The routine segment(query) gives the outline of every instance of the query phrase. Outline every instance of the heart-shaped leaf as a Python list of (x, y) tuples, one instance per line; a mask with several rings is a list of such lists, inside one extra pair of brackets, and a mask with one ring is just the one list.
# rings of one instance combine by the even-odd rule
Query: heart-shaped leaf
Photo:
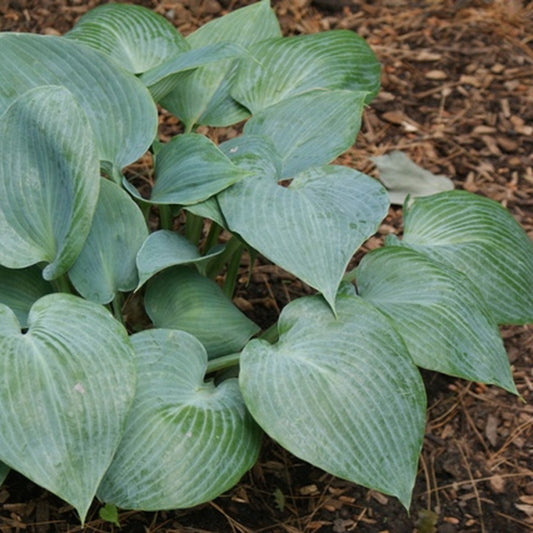
[(118, 446), (135, 390), (135, 370), (134, 353), (124, 328), (103, 307), (74, 296), (59, 293), (45, 296), (33, 305), (28, 320), (29, 330), (23, 335), (14, 314), (6, 306), (0, 305), (0, 375), (2, 379), (0, 390), (0, 460), (73, 505), (83, 521), (102, 478), (109, 465)]
[(533, 243), (524, 230), (505, 208), (493, 200), (481, 197), (465, 191), (450, 191), (416, 200), (405, 215), (403, 240), (394, 243), (406, 246), (465, 274), (482, 294), (497, 324), (521, 324), (533, 322)]
[(81, 43), (61, 37), (11, 33), (0, 33), (0, 80), (0, 115), (21, 94), (33, 88), (45, 85), (63, 86), (71, 92), (87, 116), (97, 145), (100, 160), (109, 162), (115, 171), (135, 161), (148, 149), (156, 135), (158, 120), (156, 107), (146, 87), (133, 75), (120, 68), (112, 61)]
[(375, 250), (364, 256), (356, 271), (357, 287), (360, 295), (392, 319), (396, 328), (403, 338), (416, 364), (422, 367), (473, 381), (498, 385), (516, 394), (507, 355), (499, 331), (481, 295), (474, 285), (461, 273), (443, 266), (414, 251), (401, 247), (387, 247)]
[(250, 110), (253, 115), (285, 99), (316, 89), (342, 89), (365, 92), (367, 103), (377, 94), (380, 84), (380, 66), (374, 54), (364, 39), (349, 30), (333, 30), (330, 31), (301, 36), (268, 39), (249, 47), (249, 53), (240, 62), (231, 94), (235, 99)]
[(283, 309), (278, 325), (279, 341), (273, 346), (262, 340), (253, 340), (245, 347), (240, 360), (240, 384), (246, 404), (256, 421), (270, 436), (295, 455), (335, 475), (397, 497), (408, 508), (415, 479), (425, 423), (425, 394), (422, 380), (401, 338), (388, 319), (372, 306), (356, 296), (339, 296), (336, 305), (338, 318), (334, 317), (325, 302), (319, 296), (297, 299)]
[(367, 93), (341, 90), (319, 90), (308, 92), (302, 95), (285, 100), (254, 115), (244, 126), (244, 136), (249, 135), (268, 137), (281, 159), (281, 173), (284, 178), (289, 178), (310, 167), (329, 163), (353, 144), (360, 127), (365, 95)]
[(156, 327), (184, 330), (198, 338), (205, 347), (211, 358), (239, 351), (254, 334), (258, 332), (259, 327), (238, 310), (226, 296), (215, 282), (199, 274), (195, 269), (184, 267), (176, 267), (165, 270), (149, 282), (145, 295), (145, 303), (146, 311)]
[(246, 176), (251, 175), (248, 171), (235, 165), (213, 142), (203, 135), (191, 133), (176, 136), (161, 148), (157, 155), (155, 166), (155, 172), (156, 180), (149, 200), (144, 200), (156, 204), (167, 204), (188, 205), (202, 202)]
[[(238, 62), (232, 58), (201, 67), (192, 72), (185, 72), (174, 77), (175, 87), (161, 102), (164, 107), (179, 117), (189, 130), (196, 124), (206, 124), (214, 126), (226, 126), (244, 119), (249, 115), (249, 111), (233, 99), (230, 95)], [(279, 24), (268, 0), (264, 0), (232, 12), (222, 17), (215, 19), (204, 25), (186, 38), (193, 50), (216, 44), (231, 43), (243, 47), (241, 58), (247, 55), (245, 49), (252, 44), (281, 34)]]
[(121, 445), (98, 491), (99, 498), (123, 508), (154, 510), (190, 507), (212, 499), (235, 484), (256, 461), (260, 446), (260, 432), (245, 408), (236, 378), (229, 379), (216, 386), (211, 382), (203, 382), (207, 364), (207, 353), (197, 339), (185, 332), (172, 330), (150, 330), (131, 336), (137, 357), (138, 387)]
[(27, 320), (28, 314), (33, 303), (46, 294), (53, 292), (53, 286), (48, 282), (43, 280), (41, 270), (36, 266), (23, 269), (9, 269), (0, 266), (0, 303), (6, 305), (11, 308), (23, 328), (27, 328)]
[(135, 74), (139, 74), (157, 66), (166, 60), (180, 53), (189, 49), (189, 45), (172, 24), (165, 18), (142, 6), (113, 3), (98, 6), (83, 15), (71, 31), (67, 33), (64, 37), (79, 41), (103, 53), (112, 59), (123, 68)]
[(230, 229), (238, 234), (255, 249), (272, 261), (320, 291), (333, 308), (337, 290), (347, 265), (353, 254), (366, 239), (376, 231), (388, 208), (388, 195), (377, 181), (350, 168), (338, 166), (324, 166), (309, 169), (297, 176), (288, 187), (281, 186), (270, 176), (257, 176), (242, 180), (222, 193), (217, 198)]
[(223, 246), (202, 256), (198, 251), (197, 247), (192, 244), (188, 239), (172, 231), (166, 230), (159, 230), (149, 235), (138, 252), (136, 260), (139, 277), (138, 289), (149, 279), (159, 272), (172, 266), (191, 264), (198, 264), (211, 259), (223, 251)]
[(86, 299), (103, 304), (111, 302), (119, 291), (124, 292), (133, 290), (138, 282), (136, 263), (136, 254), (149, 234), (142, 212), (135, 203), (124, 190), (109, 180), (103, 179), (101, 183), (99, 199), (91, 228), (83, 249), (69, 272), (70, 279), (77, 291)]
[(41, 262), (49, 263), (43, 271), (43, 277), (48, 280), (57, 278), (68, 270), (80, 252), (90, 227), (97, 200), (100, 182), (97, 150), (89, 121), (71, 93), (63, 87), (43, 86), (26, 92), (9, 107), (0, 120), (0, 187), (0, 263), (10, 268), (22, 268)]

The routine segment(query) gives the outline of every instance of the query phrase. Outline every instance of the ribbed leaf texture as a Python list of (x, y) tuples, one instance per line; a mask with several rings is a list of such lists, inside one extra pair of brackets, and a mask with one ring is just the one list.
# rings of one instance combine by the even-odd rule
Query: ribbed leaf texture
[(417, 199), (405, 215), (403, 240), (393, 243), (406, 246), (465, 274), (478, 289), (488, 305), (491, 313), (498, 324), (523, 324), (533, 322), (533, 243), (524, 230), (505, 208), (493, 200), (464, 191), (451, 191)]
[(0, 304), (0, 460), (25, 476), (73, 505), (83, 521), (102, 478), (109, 466), (120, 441), (129, 409), (134, 396), (136, 379), (134, 353), (124, 328), (101, 306), (67, 294), (52, 294), (43, 297), (34, 304), (30, 312), (28, 333), (22, 334), (15, 316), (9, 308)]
[(401, 338), (384, 315), (357, 296), (339, 296), (336, 306), (338, 318), (334, 317), (328, 305), (318, 296), (297, 299), (283, 309), (278, 325), (280, 339), (274, 346), (260, 340), (253, 340), (246, 346), (241, 357), (240, 385), (248, 408), (258, 423), (270, 436), (295, 455), (337, 476), (395, 496), (408, 508), (414, 483), (424, 430), (426, 401), (423, 382)]
[(162, 16), (144, 7), (135, 5), (112, 3), (97, 6), (81, 17), (72, 30), (67, 33), (64, 37), (81, 42), (106, 55), (113, 60), (122, 68), (136, 74), (140, 74), (189, 49), (188, 45), (185, 40), (172, 24)]
[(0, 236), (2, 243), (0, 250), (0, 263), (10, 268), (21, 268), (42, 262), (48, 263), (43, 272), (44, 279), (51, 280), (62, 275), (69, 269), (80, 252), (87, 237), (96, 205), (100, 183), (97, 149), (88, 119), (70, 91), (59, 86), (43, 86), (29, 91), (16, 100), (4, 113), (0, 122)]
[(260, 446), (261, 433), (246, 410), (236, 379), (225, 380), (217, 386), (204, 380), (207, 363), (207, 353), (197, 339), (185, 332), (172, 330), (152, 330), (133, 335), (132, 340), (137, 357), (138, 387), (121, 445), (98, 491), (99, 499), (126, 508), (153, 510), (189, 507), (212, 499), (238, 482), (240, 478), (256, 461)]
[(131, 291), (137, 286), (138, 278), (136, 263), (136, 254), (149, 234), (142, 212), (125, 191), (113, 182), (104, 179), (101, 183), (99, 198), (94, 218), (88, 237), (80, 254), (69, 272), (69, 277), (77, 291), (86, 299), (103, 304), (111, 302), (119, 292)]
[[(157, 127), (157, 110), (148, 90), (134, 75), (125, 71), (103, 55), (78, 42), (61, 37), (11, 33), (0, 33), (0, 80), (0, 116), (19, 94), (43, 85), (63, 86), (70, 91), (87, 116), (98, 150), (100, 160), (109, 162), (116, 171), (136, 160), (148, 149), (156, 135)], [(79, 133), (67, 132), (75, 137)]]
[(391, 318), (406, 344), (416, 364), (422, 367), (473, 381), (498, 385), (513, 393), (517, 393), (512, 377), (507, 355), (497, 326), (481, 294), (466, 276), (452, 269), (447, 268), (414, 251), (401, 247), (388, 247), (375, 250), (364, 256), (356, 271), (358, 292), (361, 296)]

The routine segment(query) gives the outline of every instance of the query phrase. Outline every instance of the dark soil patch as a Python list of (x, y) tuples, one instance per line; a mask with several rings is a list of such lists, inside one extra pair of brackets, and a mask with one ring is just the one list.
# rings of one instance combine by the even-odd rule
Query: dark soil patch
[[(363, 127), (356, 146), (340, 158), (340, 162), (372, 174), (376, 173), (369, 157), (400, 149), (426, 169), (453, 177), (457, 187), (493, 198), (507, 207), (533, 238), (533, 3), (521, 0), (353, 0), (338, 2), (327, 0), (279, 0), (273, 2), (286, 34), (309, 33), (332, 28), (351, 28), (367, 39), (383, 63), (383, 90), (364, 115)], [(533, 531), (533, 373), (533, 327), (509, 327), (502, 330), (518, 389), (524, 402), (496, 388), (469, 383), (432, 373), (424, 373), (429, 405), (426, 435), (410, 516), (396, 500), (333, 477), (297, 459), (267, 439), (258, 463), (232, 490), (208, 504), (189, 510), (154, 513), (122, 512), (119, 517), (124, 532), (273, 532), (302, 533), (387, 532), (395, 533), (522, 532)], [(69, 506), (12, 471), (0, 491), (0, 532), (80, 532), (78, 518)], [(71, 28), (78, 16), (102, 2), (95, 0), (0, 0), (0, 30), (60, 34)], [(263, 326), (271, 325), (285, 304), (309, 290), (277, 267), (261, 261), (249, 282), (245, 264), (235, 303)], [(230, 0), (135, 1), (168, 17), (185, 35), (214, 16), (251, 2)], [(385, 234), (400, 227), (400, 210), (391, 208), (389, 217), (363, 250), (377, 247)], [(99, 504), (94, 502), (84, 531), (110, 532), (118, 529), (98, 517)], [(162, 131), (177, 127), (176, 123), (163, 122)]]

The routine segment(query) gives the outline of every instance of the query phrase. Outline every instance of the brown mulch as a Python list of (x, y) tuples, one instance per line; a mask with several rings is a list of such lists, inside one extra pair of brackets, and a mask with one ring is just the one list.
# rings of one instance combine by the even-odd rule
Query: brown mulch
[[(286, 34), (308, 33), (337, 28), (354, 29), (370, 43), (383, 65), (382, 91), (366, 111), (356, 147), (340, 158), (340, 162), (376, 176), (370, 157), (401, 149), (425, 169), (454, 178), (456, 186), (494, 199), (507, 206), (533, 239), (533, 2), (522, 0), (278, 0), (273, 3)], [(426, 434), (410, 515), (393, 499), (338, 479), (304, 463), (267, 440), (258, 463), (237, 487), (210, 503), (191, 510), (154, 513), (121, 512), (119, 516), (123, 532), (343, 533), (348, 532), (491, 533), (533, 531), (533, 326), (502, 328), (515, 380), (523, 401), (501, 390), (425, 372), (429, 407)], [(12, 472), (0, 490), (0, 532), (81, 531), (71, 507)], [(0, 0), (0, 30), (60, 34), (70, 29), (80, 15), (102, 2), (95, 0)], [(263, 324), (270, 325), (286, 302), (306, 292), (306, 288), (278, 268), (265, 262), (256, 269), (249, 287), (245, 287), (245, 269), (236, 302)], [(229, 0), (145, 0), (136, 2), (167, 16), (185, 35), (214, 16), (252, 2)], [(400, 210), (393, 209), (377, 235), (364, 246), (367, 250), (379, 245), (383, 236), (401, 223)], [(99, 503), (94, 503), (84, 531), (110, 532), (118, 529), (98, 517)]]

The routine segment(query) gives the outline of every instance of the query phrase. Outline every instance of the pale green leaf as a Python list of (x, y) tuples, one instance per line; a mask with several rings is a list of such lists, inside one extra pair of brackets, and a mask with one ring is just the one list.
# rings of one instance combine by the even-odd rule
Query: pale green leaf
[(148, 230), (142, 212), (135, 203), (124, 190), (109, 180), (102, 179), (97, 207), (91, 228), (83, 249), (68, 274), (71, 281), (78, 292), (86, 299), (103, 304), (111, 302), (119, 292), (131, 291), (137, 286), (138, 278), (136, 263), (136, 255), (148, 235)]
[(0, 122), (0, 233), (0, 263), (10, 268), (22, 268), (41, 262), (49, 263), (43, 271), (44, 278), (48, 280), (57, 278), (68, 270), (80, 252), (90, 227), (97, 200), (100, 180), (97, 150), (89, 121), (71, 93), (66, 88), (55, 86), (43, 86), (29, 91), (16, 100), (4, 113)]
[(216, 386), (211, 382), (203, 382), (207, 364), (207, 353), (197, 339), (185, 332), (172, 330), (150, 330), (131, 336), (137, 357), (138, 387), (121, 445), (98, 491), (100, 500), (114, 503), (120, 507), (147, 510), (171, 509), (189, 507), (212, 499), (238, 482), (240, 478), (256, 461), (260, 446), (260, 432), (245, 408), (236, 378), (227, 380)]
[(191, 264), (200, 264), (205, 261), (209, 260), (220, 253), (224, 249), (222, 248), (209, 252), (205, 255), (201, 255), (196, 246), (183, 236), (168, 230), (159, 230), (149, 235), (138, 252), (136, 260), (139, 277), (138, 289), (149, 279), (159, 272), (172, 266)]
[(336, 303), (338, 318), (334, 317), (325, 302), (319, 296), (298, 299), (283, 309), (278, 325), (280, 339), (274, 346), (262, 340), (253, 340), (245, 347), (240, 360), (240, 384), (247, 407), (260, 426), (275, 440), (295, 455), (335, 475), (397, 497), (408, 508), (417, 471), (417, 464), (424, 432), (426, 403), (423, 382), (401, 338), (387, 318), (369, 304), (354, 296), (341, 296)]
[(134, 353), (124, 328), (101, 306), (71, 295), (53, 293), (38, 300), (30, 311), (28, 332), (22, 334), (13, 314), (7, 307), (0, 305), (0, 372), (2, 382), (0, 389), (0, 460), (36, 483), (73, 505), (83, 521), (102, 478), (109, 466), (120, 440), (135, 390), (135, 372)]
[(158, 152), (155, 164), (155, 182), (149, 201), (150, 203), (188, 205), (198, 203), (205, 200), (238, 181), (251, 173), (234, 164), (213, 142), (203, 135), (191, 133), (176, 136)]
[[(226, 126), (244, 119), (249, 115), (249, 111), (233, 99), (230, 95), (238, 63), (235, 59), (227, 59), (200, 68), (192, 72), (184, 72), (175, 78), (176, 88), (167, 95), (161, 102), (163, 106), (176, 115), (184, 122), (187, 128), (192, 128), (194, 124), (206, 124), (214, 126)], [(194, 50), (216, 44), (223, 46), (228, 42), (243, 47), (242, 58), (247, 55), (246, 48), (253, 44), (269, 38), (281, 36), (280, 27), (269, 1), (262, 1), (234, 11), (222, 17), (215, 19), (204, 25), (187, 37), (187, 41)]]
[(110, 162), (115, 169), (119, 169), (135, 161), (148, 149), (156, 135), (158, 120), (156, 107), (146, 87), (132, 74), (125, 71), (103, 55), (78, 42), (60, 37), (0, 32), (0, 80), (0, 115), (20, 95), (30, 89), (44, 85), (63, 86), (71, 92), (87, 116), (96, 141), (100, 160)]
[(354, 253), (368, 237), (375, 233), (388, 208), (387, 193), (377, 181), (350, 168), (338, 166), (324, 166), (310, 169), (296, 176), (288, 187), (281, 186), (269, 175), (260, 175), (242, 180), (217, 196), (230, 230), (237, 233), (253, 248), (281, 267), (290, 272), (321, 292), (333, 308), (336, 294), (347, 265)]
[(146, 311), (156, 327), (184, 330), (198, 338), (205, 347), (210, 358), (232, 353), (239, 351), (254, 334), (260, 329), (233, 305), (215, 282), (202, 276), (195, 269), (184, 267), (174, 267), (162, 272), (148, 283), (145, 295), (145, 303)]
[(451, 191), (415, 200), (412, 207), (406, 212), (404, 224), (404, 239), (397, 244), (406, 246), (465, 274), (477, 288), (487, 303), (494, 318), (498, 324), (521, 324), (533, 322), (533, 243), (524, 230), (505, 208), (493, 200), (464, 191)]
[(366, 102), (370, 101), (378, 92), (380, 84), (380, 66), (374, 54), (364, 39), (349, 30), (333, 30), (309, 35), (269, 39), (249, 47), (249, 54), (241, 60), (231, 94), (239, 102), (250, 110), (253, 115), (283, 100), (315, 89), (342, 89), (367, 93)]
[(284, 178), (289, 178), (310, 167), (329, 163), (354, 144), (361, 122), (365, 93), (341, 90), (316, 90), (285, 100), (256, 114), (245, 124), (244, 135), (256, 135), (268, 137), (281, 158), (282, 166), (281, 173)]
[(379, 179), (387, 189), (392, 204), (403, 205), (407, 197), (414, 198), (433, 194), (444, 191), (454, 189), (453, 181), (443, 175), (436, 175), (414, 163), (406, 154), (400, 151), (392, 151), (391, 153), (370, 158), (377, 166), (379, 173)]
[(42, 278), (41, 269), (36, 266), (22, 269), (10, 269), (0, 266), (0, 303), (6, 305), (11, 308), (23, 328), (27, 327), (27, 320), (28, 314), (33, 303), (46, 294), (53, 292), (53, 286)]
[(499, 331), (481, 295), (474, 285), (462, 274), (432, 261), (419, 253), (402, 247), (388, 247), (375, 250), (364, 256), (356, 271), (357, 288), (360, 295), (392, 319), (396, 328), (403, 338), (416, 364), (425, 368), (473, 381), (498, 385), (511, 392), (516, 393), (506, 352)]
[(66, 38), (77, 40), (103, 53), (112, 59), (123, 68), (137, 75), (155, 67), (170, 58), (189, 48), (185, 40), (176, 29), (168, 20), (143, 6), (113, 3), (109, 3), (95, 7), (81, 17), (72, 30), (65, 35)]

